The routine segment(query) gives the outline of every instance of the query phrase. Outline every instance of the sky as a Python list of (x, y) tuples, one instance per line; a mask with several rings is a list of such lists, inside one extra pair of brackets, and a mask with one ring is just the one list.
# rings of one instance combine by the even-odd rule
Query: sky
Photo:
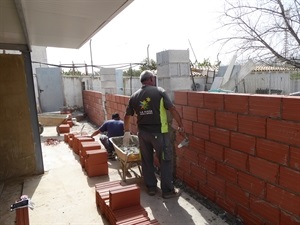
[[(215, 40), (220, 37), (218, 29), (221, 25), (219, 21), (220, 12), (222, 12), (224, 1), (216, 0), (203, 1), (197, 0), (135, 0), (101, 30), (88, 42), (79, 49), (47, 48), (48, 63), (57, 64), (86, 63), (90, 65), (92, 60), (94, 65), (105, 66), (110, 66), (120, 64), (139, 63), (148, 57), (156, 61), (156, 53), (167, 50), (184, 50), (189, 49), (190, 60), (193, 61), (203, 62), (204, 59), (209, 59), (213, 64), (217, 59), (217, 55), (220, 50), (220, 44), (214, 44)], [(219, 55), (219, 59), (225, 64), (229, 62), (231, 58), (226, 57)]]

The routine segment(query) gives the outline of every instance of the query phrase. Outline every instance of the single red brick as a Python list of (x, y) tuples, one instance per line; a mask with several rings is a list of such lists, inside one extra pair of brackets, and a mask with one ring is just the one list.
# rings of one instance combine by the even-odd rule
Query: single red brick
[(298, 215), (298, 217), (294, 215), (291, 215), (285, 212), (281, 211), (280, 220), (280, 224), (283, 225), (299, 225), (300, 223), (300, 219)]
[(203, 185), (199, 185), (199, 192), (203, 195), (205, 196), (212, 201), (215, 201), (216, 192), (215, 189), (211, 188), (212, 187), (207, 186), (207, 184)]
[(296, 193), (300, 194), (300, 172), (286, 167), (281, 166), (280, 169), (280, 175), (279, 184)]
[[(193, 128), (193, 122), (189, 120), (182, 119), (183, 126), (186, 133), (188, 134), (192, 134)], [(175, 127), (179, 127), (178, 126), (177, 122)]]
[(198, 156), (199, 160), (198, 165), (203, 168), (212, 173), (215, 173), (216, 171), (216, 160), (213, 159), (203, 154), (199, 154)]
[[(238, 123), (237, 117), (237, 113), (228, 112), (218, 111), (216, 113), (216, 126), (222, 128), (230, 130), (237, 131)], [(199, 113), (199, 110), (198, 111)], [(198, 120), (199, 122), (199, 119)]]
[(221, 194), (225, 194), (225, 180), (220, 177), (215, 175), (216, 174), (207, 173), (207, 185), (211, 188), (215, 190), (216, 190), (217, 193)]
[(209, 138), (209, 126), (207, 125), (198, 123), (194, 123), (193, 126), (193, 134), (195, 137), (202, 138), (208, 140)]
[(107, 151), (103, 149), (98, 149), (100, 150), (90, 150), (86, 151), (86, 155), (85, 158), (86, 162), (90, 165), (97, 164), (107, 163)]
[(191, 165), (190, 161), (183, 158), (177, 158), (176, 163), (177, 163), (177, 167), (181, 169), (183, 171), (190, 173), (190, 163)]
[(198, 178), (187, 173), (185, 173), (183, 177), (183, 179), (184, 183), (185, 183), (190, 187), (195, 190), (199, 189), (198, 188), (199, 183), (199, 179)]
[(291, 146), (290, 149), (290, 165), (292, 168), (297, 170), (300, 171), (300, 148), (295, 147)]
[(234, 112), (238, 113), (247, 114), (248, 112), (249, 103), (248, 101), (249, 97), (248, 93), (247, 95), (243, 94), (238, 94), (234, 93), (236, 94), (230, 94), (224, 95), (225, 110), (230, 112)]
[(263, 220), (259, 218), (255, 215), (249, 209), (239, 205), (237, 207), (237, 216), (242, 219), (244, 225), (263, 225), (265, 224)]
[(79, 149), (82, 141), (83, 142), (94, 141), (94, 138), (86, 136), (76, 135), (74, 136), (73, 151), (78, 154), (79, 153)]
[(201, 167), (200, 166), (195, 164), (191, 164), (191, 176), (195, 178), (201, 183), (206, 183), (206, 170)]
[(237, 173), (236, 169), (233, 168), (229, 166), (218, 162), (217, 165), (217, 174), (221, 177), (222, 177), (227, 181), (234, 182), (232, 183), (237, 183)]
[(70, 126), (70, 128), (73, 127), (73, 121), (71, 120), (66, 120), (68, 121), (64, 122)]
[(204, 107), (209, 109), (213, 109), (222, 110), (224, 109), (224, 94), (218, 93), (205, 93), (204, 96)]
[(264, 95), (250, 95), (249, 98), (249, 113), (254, 115), (265, 116), (275, 118), (280, 118), (281, 114), (281, 100), (282, 100), (281, 96), (269, 95), (268, 96)]
[(220, 145), (207, 141), (205, 143), (205, 151), (206, 155), (219, 161), (223, 161), (224, 159), (224, 147)]
[(141, 224), (146, 221), (150, 221), (150, 219), (146, 210), (141, 206), (131, 206), (133, 207), (129, 207), (112, 211), (112, 215), (111, 221), (110, 219), (111, 224), (122, 225), (126, 225)]
[(225, 148), (224, 161), (225, 163), (230, 165), (234, 167), (235, 168), (246, 171), (247, 169), (248, 155), (242, 152), (233, 150), (228, 148)]
[(182, 91), (175, 91), (174, 94), (174, 103), (180, 105), (187, 105), (188, 101), (187, 96), (188, 96), (188, 92)]
[(268, 119), (267, 122), (267, 138), (273, 140), (281, 142), (292, 145), (296, 145), (300, 146), (300, 126), (299, 122), (295, 122), (280, 120)]
[(254, 155), (255, 151), (256, 138), (252, 136), (240, 133), (234, 132), (232, 132), (231, 135), (231, 148), (236, 150), (244, 152), (250, 154)]
[(113, 211), (114, 210), (140, 205), (140, 188), (136, 185), (131, 185), (129, 186), (123, 187), (119, 189), (111, 190), (109, 191), (110, 207)]
[(285, 211), (289, 212), (295, 215), (300, 215), (300, 196), (284, 190), (280, 188), (273, 185), (267, 184), (267, 195), (266, 197), (267, 201), (268, 201), (277, 206), (281, 209)]
[(199, 153), (200, 152), (202, 152), (202, 154), (205, 150), (205, 141), (203, 139), (192, 136), (190, 136), (189, 139), (189, 149), (191, 149)]
[(260, 216), (264, 218), (273, 224), (279, 224), (280, 218), (280, 210), (275, 206), (261, 199), (253, 197), (250, 197), (250, 209), (254, 212)]
[(198, 161), (197, 152), (193, 150), (189, 149), (185, 149), (184, 152), (183, 156), (184, 158), (192, 163), (197, 163)]
[(70, 131), (70, 125), (68, 124), (60, 124), (58, 127), (59, 134), (60, 133), (69, 133)]
[[(129, 218), (118, 221), (116, 221), (115, 225), (134, 225), (132, 224), (141, 225), (145, 225), (150, 224), (150, 218), (148, 216), (144, 215), (141, 212), (141, 215), (133, 216), (128, 216), (127, 214), (127, 217)], [(114, 224), (113, 222), (112, 224)]]
[(183, 111), (182, 109), (184, 107), (182, 105), (174, 104), (176, 108), (176, 109), (178, 112), (181, 118), (184, 116), (182, 116), (183, 114), (182, 110)]
[(238, 185), (242, 187), (243, 189), (256, 196), (262, 198), (264, 198), (265, 194), (265, 181), (262, 180), (258, 178), (240, 171), (238, 175)]
[(228, 198), (237, 203), (246, 207), (249, 207), (249, 200), (250, 194), (246, 192), (236, 185), (235, 184), (227, 183), (226, 184), (226, 194), (227, 198)]
[(203, 93), (195, 92), (188, 92), (187, 95), (188, 93), (187, 99), (188, 97), (188, 104), (189, 106), (198, 107), (203, 107), (204, 102), (203, 97), (204, 94)]
[(200, 123), (214, 126), (215, 124), (215, 110), (209, 109), (198, 108), (197, 115), (198, 122)]
[(218, 144), (222, 145), (226, 147), (229, 147), (230, 143), (230, 132), (228, 130), (220, 128), (212, 127), (210, 127), (210, 140), (215, 143)]
[(101, 146), (99, 142), (97, 141), (82, 141), (81, 143), (80, 141), (79, 147), (80, 145), (79, 150), (80, 151), (81, 151), (83, 156), (87, 155), (86, 154), (86, 151), (91, 150), (96, 150), (101, 149)]
[(228, 212), (231, 213), (233, 215), (234, 215), (236, 211), (236, 207), (237, 203), (228, 198), (224, 197), (226, 196), (218, 195), (217, 193), (216, 198), (216, 200), (215, 200), (218, 205), (222, 207), (221, 208), (225, 209), (227, 213)]
[(96, 164), (96, 165), (94, 164), (90, 165), (87, 163), (85, 163), (85, 166), (88, 177), (93, 177), (97, 176), (108, 175), (108, 163)]
[(250, 156), (249, 159), (249, 170), (252, 175), (257, 176), (268, 181), (273, 182), (271, 183), (276, 183), (278, 175), (279, 169), (279, 165), (260, 158)]
[(289, 152), (289, 146), (287, 145), (272, 141), (271, 140), (263, 139), (258, 138), (257, 141), (256, 152), (259, 157), (272, 161), (280, 164), (287, 165), (287, 163)]
[(282, 119), (287, 120), (300, 121), (300, 113), (299, 115), (300, 108), (300, 104), (299, 97), (293, 96), (289, 96), (287, 97), (282, 97)]
[(238, 118), (238, 130), (239, 132), (248, 134), (261, 137), (266, 137), (266, 127), (267, 121), (266, 123), (266, 118), (260, 117), (243, 115), (239, 115)]
[(197, 122), (197, 108), (188, 106), (183, 106), (183, 119), (184, 119)]

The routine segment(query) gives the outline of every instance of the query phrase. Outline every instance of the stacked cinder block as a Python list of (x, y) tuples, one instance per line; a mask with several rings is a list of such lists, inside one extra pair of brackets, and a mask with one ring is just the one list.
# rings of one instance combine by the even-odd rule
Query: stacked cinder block
[(141, 224), (145, 225), (150, 224), (159, 224), (156, 219), (150, 220), (147, 211), (141, 206), (140, 201), (140, 188), (136, 184), (128, 185), (124, 186), (120, 184), (120, 181), (111, 181), (100, 183), (95, 185), (96, 195), (96, 203), (102, 213), (112, 225), (126, 225)]

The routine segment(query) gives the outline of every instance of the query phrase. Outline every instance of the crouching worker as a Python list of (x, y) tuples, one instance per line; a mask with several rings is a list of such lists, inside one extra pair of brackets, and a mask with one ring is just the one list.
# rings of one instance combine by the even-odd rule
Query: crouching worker
[(120, 118), (119, 114), (118, 113), (114, 113), (112, 116), (112, 119), (110, 120), (105, 121), (91, 136), (92, 137), (96, 136), (97, 134), (101, 134), (100, 136), (100, 140), (103, 145), (106, 149), (108, 153), (108, 158), (111, 159), (115, 159), (115, 151), (113, 145), (109, 139), (111, 137), (123, 136), (124, 134), (124, 123)]

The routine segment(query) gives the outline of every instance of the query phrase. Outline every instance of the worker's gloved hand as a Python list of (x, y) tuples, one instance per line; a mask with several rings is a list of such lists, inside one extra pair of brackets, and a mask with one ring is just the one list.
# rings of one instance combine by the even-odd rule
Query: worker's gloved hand
[(131, 135), (129, 131), (127, 131), (124, 133), (123, 140), (123, 146), (127, 146), (125, 147), (129, 146), (130, 141), (131, 139)]

